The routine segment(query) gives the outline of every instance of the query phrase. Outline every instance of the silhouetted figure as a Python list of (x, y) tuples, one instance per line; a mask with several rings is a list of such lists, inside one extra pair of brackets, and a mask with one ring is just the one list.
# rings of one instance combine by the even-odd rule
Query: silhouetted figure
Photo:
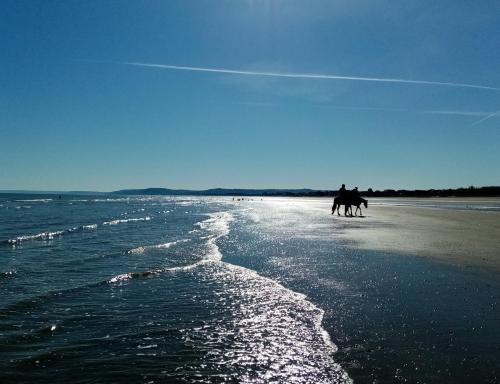
[[(334, 214), (336, 208), (338, 203), (338, 209), (340, 209), (340, 205), (344, 205), (345, 206), (344, 215), (347, 216), (347, 214), (350, 208), (349, 199), (350, 201), (349, 194), (350, 194), (345, 187), (345, 184), (342, 184), (342, 186), (339, 190), (338, 192), (338, 196), (334, 199), (334, 203), (332, 207), (332, 214)], [(350, 214), (352, 217), (352, 208)]]
[(355, 214), (356, 216), (359, 209), (360, 215), (362, 215), (361, 207), (362, 203), (367, 209), (368, 204), (367, 200), (363, 199), (360, 195), (357, 187), (350, 191), (346, 191), (344, 183), (341, 188), (337, 197), (335, 197), (334, 202), (332, 208), (332, 214), (334, 214), (336, 209), (338, 214), (340, 217), (340, 206), (344, 204), (345, 208), (344, 214), (346, 217), (349, 212), (351, 217), (353, 216), (352, 209), (353, 204), (356, 208)]
[(343, 198), (347, 196), (347, 191), (345, 187), (345, 184), (342, 184), (342, 186), (339, 190), (338, 192), (339, 196), (337, 196)]
[(351, 198), (355, 199), (360, 197), (358, 189), (358, 187), (355, 187), (354, 189), (350, 191)]

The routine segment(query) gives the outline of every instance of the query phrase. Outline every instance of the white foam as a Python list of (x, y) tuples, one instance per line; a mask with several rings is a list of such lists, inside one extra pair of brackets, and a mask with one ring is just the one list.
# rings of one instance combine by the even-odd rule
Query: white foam
[(21, 199), (17, 200), (14, 201), (18, 202), (41, 202), (46, 203), (54, 200), (52, 199)]
[(132, 278), (132, 274), (130, 273), (124, 273), (126, 274), (122, 274), (115, 276), (108, 280), (109, 283), (114, 283), (127, 280)]
[(36, 234), (32, 235), (25, 235), (17, 236), (16, 238), (10, 239), (6, 241), (8, 244), (17, 245), (25, 241), (40, 240), (51, 240), (57, 237), (63, 236), (63, 235), (84, 230), (92, 230), (97, 228), (97, 224), (90, 225), (86, 225), (79, 227), (73, 227), (65, 230), (53, 231), (49, 231)]
[(191, 240), (189, 239), (181, 239), (183, 240), (179, 240), (162, 244), (157, 245), (152, 247), (156, 248), (169, 248), (174, 245), (181, 243), (189, 242)]
[(146, 246), (142, 246), (134, 248), (128, 251), (127, 252), (127, 253), (132, 254), (139, 254), (143, 253), (148, 249), (167, 249), (171, 247), (180, 243), (183, 243), (191, 241), (191, 239), (181, 239), (183, 240), (172, 241), (174, 242), (169, 242), (161, 244)]
[(329, 334), (322, 326), (322, 322), (324, 317), (324, 310), (318, 307), (306, 299), (308, 298), (305, 294), (299, 293), (285, 287), (280, 283), (259, 274), (255, 271), (250, 269), (221, 261), (225, 266), (232, 270), (243, 272), (246, 276), (246, 278), (260, 279), (265, 281), (269, 284), (274, 285), (276, 289), (283, 290), (290, 297), (297, 301), (301, 301), (313, 310), (318, 312), (318, 316), (315, 322), (315, 326), (318, 332), (320, 333), (325, 344), (328, 348), (330, 353), (335, 353), (339, 348), (333, 343)]
[(205, 257), (206, 260), (215, 261), (220, 261), (222, 258), (219, 248), (216, 243), (218, 239), (229, 234), (230, 230), (229, 223), (235, 219), (232, 214), (228, 212), (219, 212), (217, 213), (210, 214), (208, 219), (202, 221), (195, 224), (201, 229), (209, 232), (207, 244), (208, 251)]
[(143, 254), (146, 249), (147, 248), (143, 246), (139, 246), (141, 247), (138, 247), (131, 249), (126, 252), (129, 254)]
[(159, 346), (156, 344), (152, 344), (148, 345), (138, 345), (137, 348), (140, 349), (147, 349), (156, 348)]
[(15, 245), (20, 243), (24, 241), (35, 240), (52, 240), (54, 237), (61, 236), (66, 232), (64, 231), (55, 231), (53, 232), (43, 232), (38, 234), (32, 235), (26, 235), (15, 237), (17, 238), (7, 240), (8, 243), (11, 244)]
[(113, 220), (105, 222), (103, 222), (103, 225), (115, 225), (123, 223), (135, 222), (139, 222), (150, 221), (151, 219), (151, 217), (147, 216), (148, 217), (140, 218), (120, 219)]

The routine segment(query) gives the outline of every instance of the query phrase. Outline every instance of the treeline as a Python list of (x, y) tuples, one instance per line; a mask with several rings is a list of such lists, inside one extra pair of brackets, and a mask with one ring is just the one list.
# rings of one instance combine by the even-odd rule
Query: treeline
[[(500, 187), (496, 186), (477, 187), (471, 186), (466, 188), (448, 189), (409, 190), (404, 189), (398, 190), (391, 189), (379, 190), (372, 190), (371, 188), (365, 191), (360, 191), (360, 194), (365, 197), (414, 197), (418, 198), (435, 197), (500, 197)], [(298, 193), (288, 192), (276, 194), (265, 194), (265, 196), (273, 196), (308, 197), (333, 197), (337, 195), (338, 191), (332, 191), (325, 190), (321, 191), (313, 191), (302, 193)]]

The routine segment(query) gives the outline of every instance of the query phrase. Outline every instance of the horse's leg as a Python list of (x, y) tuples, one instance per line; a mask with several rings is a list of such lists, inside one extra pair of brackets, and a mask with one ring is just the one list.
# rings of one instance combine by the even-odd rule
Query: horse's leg
[(350, 217), (352, 217), (352, 209), (351, 205), (346, 204), (345, 207), (345, 209), (344, 214), (346, 218), (347, 216), (347, 214), (350, 213)]

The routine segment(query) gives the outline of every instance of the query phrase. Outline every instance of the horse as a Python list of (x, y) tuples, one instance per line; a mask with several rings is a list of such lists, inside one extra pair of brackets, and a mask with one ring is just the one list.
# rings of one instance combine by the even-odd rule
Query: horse
[(345, 206), (344, 214), (347, 218), (347, 214), (350, 209), (350, 215), (352, 218), (352, 211), (350, 199), (347, 197), (342, 197), (338, 196), (334, 198), (334, 200), (332, 208), (332, 216), (335, 212), (336, 209), (338, 214), (340, 217), (340, 206), (343, 205)]
[[(362, 216), (362, 214), (361, 205), (363, 204), (365, 208), (368, 208), (368, 201), (365, 199), (359, 196), (358, 196), (351, 198), (351, 205), (355, 206), (356, 208), (355, 215), (357, 216), (358, 209), (360, 212), (360, 216)], [(352, 207), (351, 209), (351, 216), (352, 214)]]
[(361, 207), (362, 203), (367, 209), (368, 205), (368, 201), (360, 196), (347, 196), (345, 197), (335, 197), (334, 202), (332, 208), (332, 216), (337, 209), (337, 213), (340, 217), (340, 206), (344, 204), (345, 208), (344, 214), (347, 218), (347, 214), (350, 210), (350, 216), (353, 217), (352, 210), (352, 206), (356, 207), (355, 215), (357, 216), (358, 209), (362, 217), (362, 212)]

